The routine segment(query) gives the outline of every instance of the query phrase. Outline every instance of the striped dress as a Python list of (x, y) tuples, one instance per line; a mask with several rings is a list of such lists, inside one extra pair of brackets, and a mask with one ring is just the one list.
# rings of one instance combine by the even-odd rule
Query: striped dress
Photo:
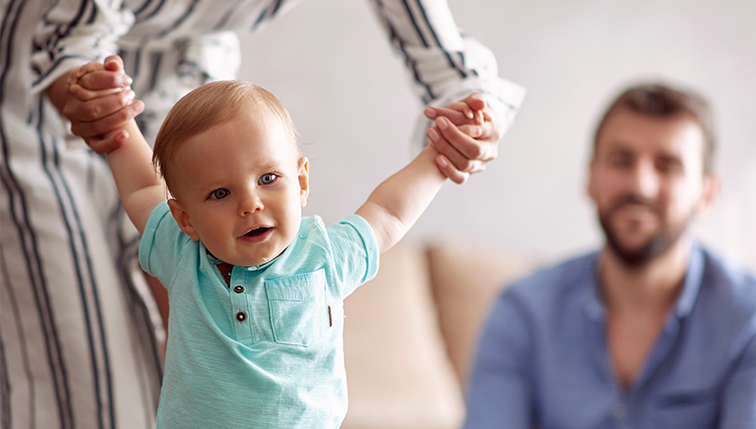
[[(139, 236), (123, 214), (106, 161), (67, 133), (67, 126), (44, 95), (44, 89), (73, 67), (120, 52), (138, 96), (149, 109), (139, 117), (140, 127), (151, 142), (166, 112), (183, 94), (208, 81), (235, 78), (240, 64), (240, 47), (235, 31), (256, 32), (295, 5), (297, 0), (0, 0), (0, 401), (0, 428), (154, 428), (162, 372), (159, 342), (164, 331), (154, 303), (135, 260)], [(425, 104), (444, 105), (473, 91), (485, 93), (505, 130), (511, 122), (525, 93), (520, 87), (497, 77), (496, 61), (490, 51), (472, 39), (459, 34), (445, 0), (371, 0), (371, 4), (395, 50), (406, 66), (413, 86)]]

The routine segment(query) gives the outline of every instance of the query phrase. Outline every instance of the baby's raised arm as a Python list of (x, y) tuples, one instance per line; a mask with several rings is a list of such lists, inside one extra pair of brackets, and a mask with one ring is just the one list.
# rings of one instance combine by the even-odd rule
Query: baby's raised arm
[[(167, 197), (164, 183), (158, 176), (152, 164), (152, 150), (145, 140), (135, 121), (131, 118), (122, 129), (115, 132), (108, 137), (117, 143), (118, 147), (108, 152), (106, 156), (116, 183), (121, 201), (129, 217), (138, 230), (142, 234), (150, 214), (155, 207)], [(69, 82), (69, 90), (80, 82), (85, 81), (87, 73), (95, 73), (103, 67), (98, 63), (91, 63), (72, 71), (72, 78)], [(103, 90), (98, 93), (87, 92), (87, 97), (98, 96), (105, 98), (111, 92)], [(79, 97), (83, 92), (75, 90), (71, 92), (75, 97)], [(90, 141), (85, 139), (89, 145), (93, 145)]]
[[(441, 113), (428, 130), (429, 144), (409, 165), (379, 185), (370, 196), (366, 203), (357, 210), (356, 214), (361, 215), (369, 222), (377, 238), (380, 251), (384, 252), (398, 242), (426, 209), (443, 184), (449, 171), (453, 170), (448, 158), (440, 153), (434, 146), (440, 144), (449, 144), (445, 139), (450, 138), (460, 139), (476, 130), (468, 129), (464, 132), (447, 117), (458, 117), (456, 122), (463, 123), (462, 116), (472, 122), (464, 127), (475, 127), (491, 120), (483, 110), (471, 108), (465, 101), (459, 101), (437, 110)], [(458, 183), (465, 182), (469, 173), (457, 173), (464, 174), (464, 178), (451, 179)]]
[(386, 251), (399, 241), (425, 210), (442, 186), (446, 179), (435, 165), (434, 160), (438, 153), (433, 147), (428, 146), (409, 164), (401, 170), (384, 181), (374, 190), (366, 202), (355, 213), (366, 219), (371, 226), (375, 234), (380, 252)]
[(145, 140), (134, 119), (131, 119), (123, 129), (120, 146), (107, 154), (107, 159), (116, 182), (120, 198), (126, 212), (141, 235), (151, 213), (155, 207), (167, 198), (167, 192), (164, 182), (158, 175), (152, 163), (152, 150)]

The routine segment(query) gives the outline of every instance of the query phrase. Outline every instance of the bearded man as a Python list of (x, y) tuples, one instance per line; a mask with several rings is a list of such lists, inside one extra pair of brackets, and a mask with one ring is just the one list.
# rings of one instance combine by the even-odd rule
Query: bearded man
[(719, 181), (713, 171), (714, 136), (709, 105), (699, 96), (662, 85), (641, 85), (626, 90), (609, 107), (596, 130), (587, 191), (594, 203), (607, 241), (603, 249), (540, 271), (508, 287), (497, 301), (483, 331), (469, 389), (466, 428), (561, 429), (622, 428), (756, 428), (756, 279), (703, 248), (691, 235), (691, 223), (709, 209), (719, 190)]

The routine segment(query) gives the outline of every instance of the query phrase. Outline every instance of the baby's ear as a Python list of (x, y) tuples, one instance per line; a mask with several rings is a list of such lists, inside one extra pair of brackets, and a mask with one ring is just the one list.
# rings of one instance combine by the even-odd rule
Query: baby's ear
[(301, 207), (304, 208), (307, 202), (307, 198), (309, 194), (309, 166), (308, 157), (302, 156), (298, 162), (298, 179), (300, 187), (300, 197)]
[(199, 236), (196, 231), (192, 225), (187, 212), (179, 202), (176, 199), (172, 198), (168, 200), (168, 204), (172, 215), (176, 221), (181, 230), (191, 238), (192, 240), (197, 241), (199, 240)]

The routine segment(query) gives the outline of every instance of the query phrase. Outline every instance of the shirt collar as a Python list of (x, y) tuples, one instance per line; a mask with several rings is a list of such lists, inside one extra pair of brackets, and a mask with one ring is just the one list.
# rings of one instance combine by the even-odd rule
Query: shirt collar
[[(694, 243), (691, 247), (689, 262), (683, 282), (683, 287), (675, 303), (673, 314), (680, 320), (690, 314), (700, 289), (704, 268), (704, 260), (703, 253), (700, 247)], [(603, 322), (606, 312), (601, 295), (600, 280), (600, 252), (594, 252), (588, 260), (581, 280), (584, 285), (582, 292), (583, 311), (590, 320), (598, 322)]]
[(677, 300), (675, 307), (675, 313), (678, 318), (682, 318), (690, 314), (700, 289), (704, 270), (704, 260), (703, 253), (700, 247), (694, 243), (691, 248), (689, 263), (684, 281), (683, 288)]
[[(234, 266), (241, 269), (249, 271), (256, 271), (261, 270), (266, 268), (272, 264), (281, 257), (284, 253), (288, 252), (292, 245), (289, 245), (284, 251), (275, 258), (263, 264), (256, 266), (245, 267), (239, 266)], [(205, 250), (205, 253), (210, 264), (214, 266), (225, 262), (217, 258), (202, 244), (202, 246)]]
[(602, 322), (605, 317), (605, 309), (601, 297), (600, 287), (598, 281), (599, 277), (599, 268), (600, 252), (596, 252), (591, 254), (586, 262), (586, 266), (582, 275), (581, 281), (584, 285), (581, 291), (581, 298), (583, 310), (587, 317), (594, 322)]

